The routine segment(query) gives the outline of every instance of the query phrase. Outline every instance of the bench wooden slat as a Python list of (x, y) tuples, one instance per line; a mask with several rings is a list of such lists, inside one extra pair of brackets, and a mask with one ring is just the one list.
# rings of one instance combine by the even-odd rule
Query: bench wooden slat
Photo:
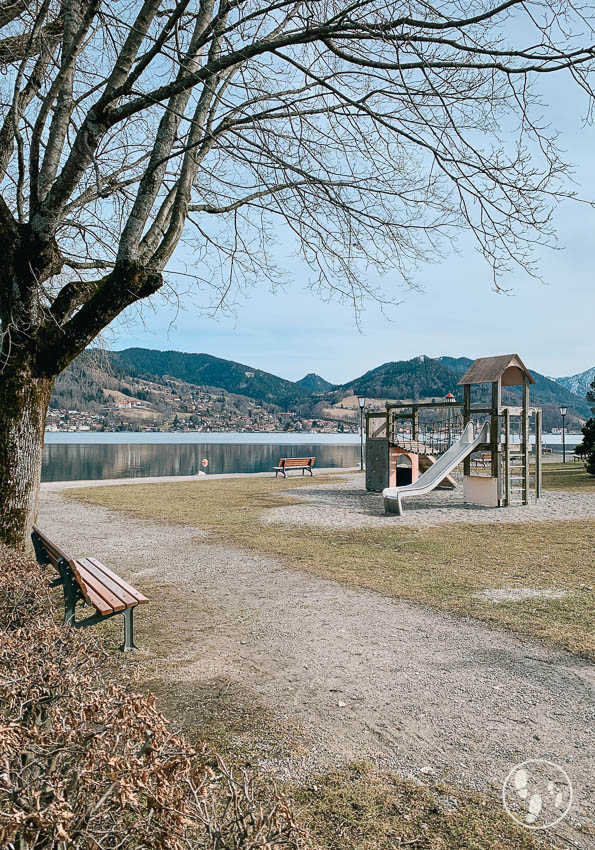
[(100, 585), (81, 563), (75, 560), (70, 560), (70, 565), (86, 602), (94, 607), (103, 615), (111, 614), (111, 613), (124, 610), (126, 606), (124, 603)]
[[(137, 600), (129, 594), (124, 591), (118, 584), (105, 575), (87, 558), (80, 558), (77, 563), (83, 567), (92, 578), (88, 580), (99, 595), (100, 595), (113, 605), (113, 599), (117, 600), (116, 604), (122, 603), (124, 607), (130, 607), (137, 604)], [(111, 596), (108, 599), (104, 591)]]
[[(108, 568), (97, 559), (93, 557), (89, 557), (81, 560), (91, 563), (97, 572), (95, 574), (103, 581), (112, 580), (119, 588), (118, 593), (127, 595), (132, 598), (131, 604), (140, 604), (149, 602), (147, 597), (137, 590), (123, 579)], [(102, 573), (105, 578), (100, 577)]]

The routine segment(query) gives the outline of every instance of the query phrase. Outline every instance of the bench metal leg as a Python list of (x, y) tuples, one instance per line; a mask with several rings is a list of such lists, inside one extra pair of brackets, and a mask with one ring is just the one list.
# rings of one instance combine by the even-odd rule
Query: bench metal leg
[(134, 642), (134, 606), (125, 610), (123, 614), (124, 618), (124, 642), (120, 648), (123, 651), (127, 651), (136, 650), (137, 648)]
[(76, 597), (72, 593), (68, 587), (64, 584), (64, 592), (65, 610), (64, 614), (63, 625), (75, 625), (75, 611)]
[(79, 596), (77, 588), (70, 576), (68, 564), (61, 558), (58, 563), (58, 567), (61, 577), (60, 582), (63, 586), (64, 602), (65, 609), (63, 623), (65, 625), (74, 625), (75, 621), (75, 607)]

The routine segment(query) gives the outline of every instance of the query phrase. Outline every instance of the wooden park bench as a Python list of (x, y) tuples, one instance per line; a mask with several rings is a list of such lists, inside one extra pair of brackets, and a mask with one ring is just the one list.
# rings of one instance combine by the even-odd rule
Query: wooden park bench
[(476, 466), (481, 466), (486, 469), (491, 463), (491, 452), (478, 452), (473, 456), (473, 460)]
[(307, 470), (312, 477), (313, 472), (312, 469), (315, 462), (315, 457), (309, 457), (305, 458), (281, 458), (279, 461), (279, 465), (273, 468), (277, 476), (280, 471), (286, 479), (286, 471), (292, 469), (297, 470), (302, 469), (302, 476)]
[[(51, 582), (50, 587), (63, 586), (65, 607), (64, 624), (80, 628), (85, 628), (122, 613), (124, 617), (124, 642), (120, 648), (124, 651), (136, 649), (134, 642), (134, 608), (138, 605), (149, 601), (146, 597), (94, 558), (89, 557), (74, 559), (68, 556), (43, 534), (38, 528), (33, 527), (32, 538), (38, 564), (51, 564), (58, 572), (61, 577)], [(78, 601), (95, 608), (96, 613), (78, 621), (75, 618), (75, 608)]]

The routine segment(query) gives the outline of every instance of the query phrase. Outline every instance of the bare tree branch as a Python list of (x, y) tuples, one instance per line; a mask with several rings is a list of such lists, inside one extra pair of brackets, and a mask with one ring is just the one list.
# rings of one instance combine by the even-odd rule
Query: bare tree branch
[(572, 196), (554, 128), (547, 127), (536, 81), (542, 76), (562, 72), (593, 101), (594, 33), (592, 10), (571, 0), (512, 0), (474, 5), (464, 0), (411, 0), (406, 4), (376, 0), (186, 0), (171, 4), (159, 0), (0, 0), (0, 63), (7, 63), (0, 81), (0, 311), (2, 380), (15, 387), (39, 380), (39, 404), (45, 403), (51, 379), (125, 309), (164, 287), (181, 244), (194, 252), (196, 281), (211, 289), (213, 309), (223, 309), (236, 288), (278, 281), (282, 273), (274, 263), (274, 237), (280, 233), (310, 266), (312, 288), (350, 303), (357, 314), (368, 297), (383, 303), (392, 297), (371, 283), (371, 269), (413, 287), (418, 265), (439, 259), (462, 228), (472, 233), (500, 288), (514, 265), (535, 275), (534, 245), (552, 240), (551, 214), (558, 200)]

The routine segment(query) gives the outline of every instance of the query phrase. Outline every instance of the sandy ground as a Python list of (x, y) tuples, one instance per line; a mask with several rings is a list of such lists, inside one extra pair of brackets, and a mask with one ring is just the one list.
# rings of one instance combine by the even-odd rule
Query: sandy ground
[[(566, 652), (549, 649), (533, 641), (409, 603), (403, 603), (292, 570), (283, 561), (214, 544), (200, 530), (131, 519), (104, 509), (65, 501), (57, 485), (43, 487), (39, 521), (42, 528), (75, 555), (94, 554), (149, 594), (153, 602), (138, 613), (137, 642), (143, 649), (134, 662), (148, 667), (163, 687), (190, 695), (207, 693), (212, 682), (224, 683), (217, 693), (239, 692), (271, 712), (282, 723), (297, 723), (303, 732), (304, 750), (267, 765), (283, 777), (305, 776), (311, 771), (363, 758), (424, 781), (443, 779), (471, 789), (488, 790), (499, 796), (504, 778), (515, 764), (531, 758), (545, 758), (563, 766), (572, 780), (576, 800), (569, 820), (555, 828), (583, 849), (593, 845), (574, 826), (594, 821), (595, 794), (593, 666)], [(358, 499), (344, 484), (326, 492), (298, 493), (304, 504), (292, 507), (294, 522), (310, 510), (328, 525), (331, 500), (337, 498), (343, 521), (401, 521), (377, 515), (378, 496)], [(581, 504), (594, 512), (592, 497), (580, 496), (571, 511), (570, 496), (553, 495), (554, 501), (570, 516)], [(165, 652), (160, 644), (165, 634), (171, 642)], [(409, 521), (419, 506), (406, 510)]]
[(507, 523), (538, 522), (595, 517), (595, 493), (570, 493), (558, 491), (547, 491), (539, 501), (532, 496), (529, 505), (504, 508), (493, 508), (464, 503), (462, 486), (452, 490), (436, 490), (426, 495), (409, 499), (403, 502), (403, 516), (385, 515), (382, 494), (362, 490), (361, 475), (347, 474), (347, 483), (334, 483), (283, 493), (303, 503), (297, 511), (294, 506), (276, 508), (268, 512), (266, 518), (268, 522), (311, 524), (333, 528), (389, 527), (393, 525), (433, 526), (448, 523)]

